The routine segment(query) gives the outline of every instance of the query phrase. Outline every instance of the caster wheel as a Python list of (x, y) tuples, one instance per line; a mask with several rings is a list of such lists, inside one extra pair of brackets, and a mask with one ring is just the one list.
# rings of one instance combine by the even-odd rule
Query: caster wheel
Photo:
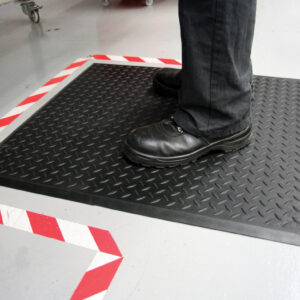
[(34, 23), (39, 23), (40, 19), (39, 11), (37, 10), (32, 10), (30, 13), (30, 17), (29, 15), (30, 20)]
[(145, 5), (148, 6), (152, 6), (153, 4), (153, 0), (145, 0)]
[(102, 5), (106, 7), (107, 6), (109, 5), (109, 0), (102, 0)]

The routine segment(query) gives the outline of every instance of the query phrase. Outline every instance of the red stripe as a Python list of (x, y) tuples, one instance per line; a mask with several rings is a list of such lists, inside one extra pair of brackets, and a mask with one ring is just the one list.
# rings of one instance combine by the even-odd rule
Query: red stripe
[(70, 75), (64, 75), (66, 76), (57, 77), (52, 79), (45, 84), (44, 85), (44, 86), (48, 86), (49, 85), (58, 83), (62, 81)]
[(8, 125), (12, 122), (19, 116), (22, 114), (18, 114), (16, 115), (15, 115), (8, 117), (0, 119), (0, 127), (3, 127)]
[(81, 66), (87, 62), (89, 60), (86, 60), (82, 61), (73, 63), (69, 66), (66, 68), (65, 69), (65, 70), (75, 68)]
[(36, 102), (40, 100), (43, 96), (47, 94), (47, 92), (44, 93), (32, 96), (30, 96), (27, 98), (22, 102), (17, 106), (21, 106), (27, 104)]
[(111, 282), (121, 263), (122, 259), (117, 260), (100, 267), (87, 272), (85, 274), (75, 291), (70, 300), (81, 300), (94, 295), (102, 292), (108, 289)]
[(182, 64), (177, 61), (173, 59), (167, 59), (159, 58), (160, 61), (166, 64), (175, 65), (180, 65)]
[(62, 241), (64, 241), (61, 231), (55, 218), (27, 211), (27, 213), (33, 232), (36, 234), (55, 239)]
[(138, 57), (136, 57), (124, 56), (124, 58), (131, 62), (145, 62), (145, 61)]
[(1, 213), (1, 210), (0, 213), (0, 224), (4, 225), (3, 224), (3, 221)]
[(110, 254), (118, 256), (122, 256), (119, 249), (111, 235), (109, 231), (108, 231), (93, 227), (89, 227), (89, 229), (100, 251)]
[(104, 55), (93, 55), (93, 58), (97, 60), (111, 60), (108, 56)]

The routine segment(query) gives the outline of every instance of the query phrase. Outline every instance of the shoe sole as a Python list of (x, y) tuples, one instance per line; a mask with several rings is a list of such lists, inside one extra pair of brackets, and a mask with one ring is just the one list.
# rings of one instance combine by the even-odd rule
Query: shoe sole
[(180, 156), (168, 158), (156, 157), (148, 155), (143, 154), (133, 149), (125, 142), (124, 155), (131, 161), (138, 164), (148, 167), (164, 168), (169, 167), (183, 166), (196, 161), (201, 157), (213, 151), (221, 151), (227, 153), (239, 150), (249, 145), (251, 141), (253, 136), (252, 129), (248, 127), (243, 135), (240, 133), (208, 145), (195, 151), (192, 153)]
[(178, 98), (178, 89), (172, 88), (159, 81), (157, 78), (154, 78), (153, 83), (153, 87), (155, 92), (160, 95), (162, 96), (169, 97)]

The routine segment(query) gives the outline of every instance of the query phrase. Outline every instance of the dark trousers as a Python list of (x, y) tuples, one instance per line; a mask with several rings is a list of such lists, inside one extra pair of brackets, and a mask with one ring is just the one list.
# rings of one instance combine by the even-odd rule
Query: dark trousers
[(252, 69), (250, 57), (253, 38), (256, 10), (256, 0), (179, 0), (179, 16), (181, 29), (182, 49), (182, 87), (179, 98), (179, 107), (174, 116), (176, 122), (186, 131), (196, 136), (204, 136), (215, 138), (228, 136), (245, 128), (251, 123), (251, 91)]

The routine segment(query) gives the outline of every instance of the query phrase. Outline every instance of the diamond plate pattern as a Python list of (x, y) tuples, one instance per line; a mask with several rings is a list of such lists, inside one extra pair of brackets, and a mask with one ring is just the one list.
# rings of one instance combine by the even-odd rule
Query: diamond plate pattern
[[(152, 78), (156, 68), (116, 65), (94, 64), (70, 84), (4, 142), (0, 145), (0, 184), (63, 197), (70, 199), (182, 222), (300, 244), (300, 148), (300, 80), (260, 77), (254, 77), (254, 90), (256, 98), (253, 110), (253, 123), (255, 138), (250, 146), (232, 154), (215, 153), (204, 157), (196, 163), (187, 166), (167, 169), (144, 168), (132, 164), (122, 156), (123, 141), (128, 132), (133, 128), (157, 121), (172, 114), (176, 108), (176, 101), (171, 98), (162, 98), (154, 94), (151, 88)], [(297, 236), (291, 241), (286, 238), (280, 238), (286, 233), (293, 233)], [(272, 237), (265, 235), (266, 228), (278, 232), (278, 238), (273, 233)], [(251, 225), (256, 227), (255, 233), (242, 229)], [(204, 217), (210, 217), (210, 222), (203, 223)], [(216, 225), (220, 220), (223, 225)], [(179, 217), (184, 214), (184, 219)]]

